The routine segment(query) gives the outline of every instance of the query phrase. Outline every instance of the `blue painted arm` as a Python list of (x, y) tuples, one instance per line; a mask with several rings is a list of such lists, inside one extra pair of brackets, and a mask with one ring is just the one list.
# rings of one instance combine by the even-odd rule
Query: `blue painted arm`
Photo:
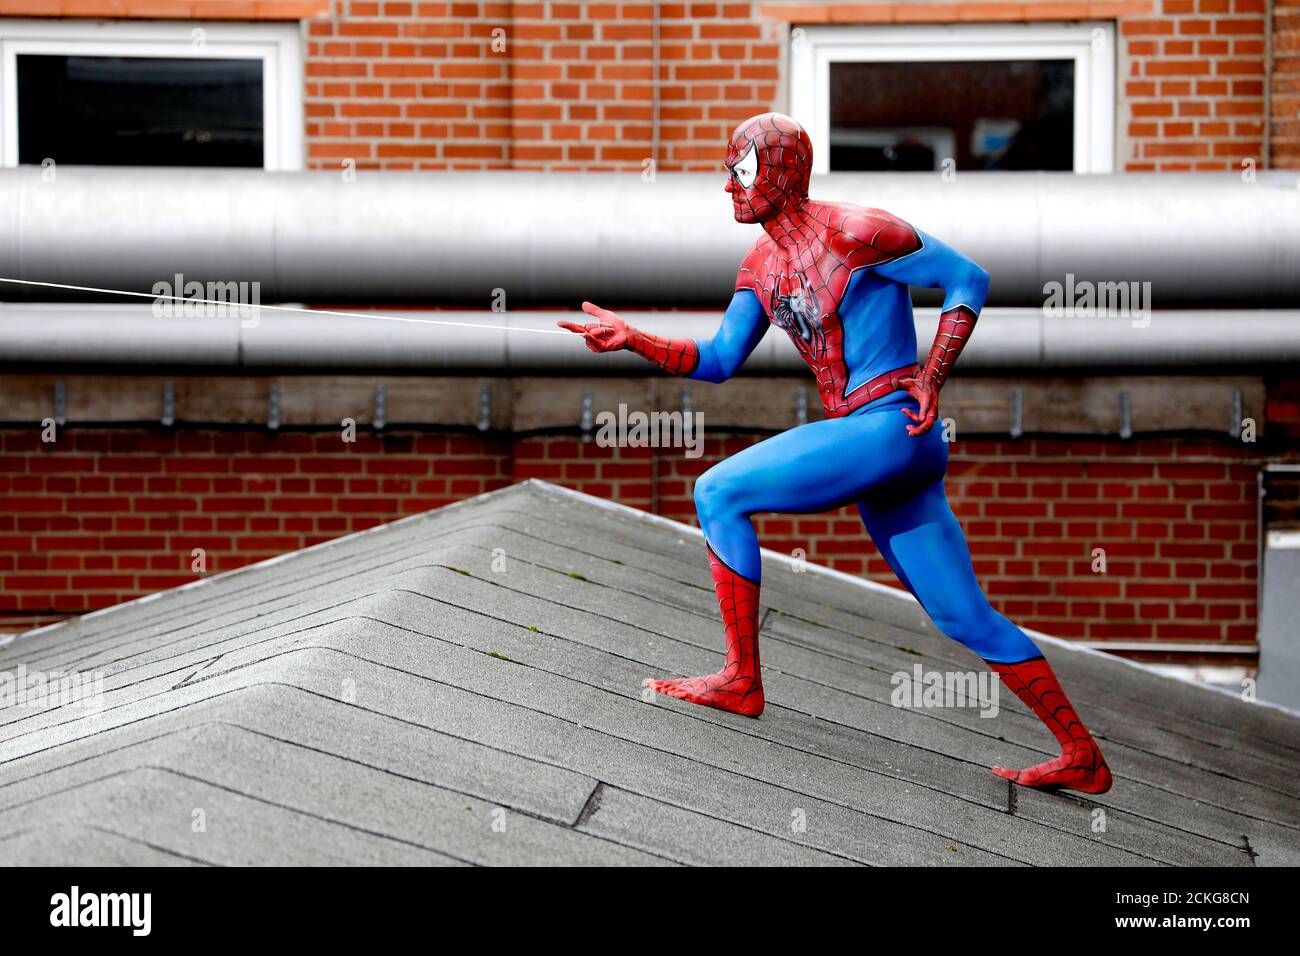
[(920, 250), (875, 268), (875, 272), (883, 277), (911, 286), (930, 288), (944, 288), (946, 295), (942, 311), (946, 313), (962, 304), (977, 316), (984, 305), (989, 285), (989, 274), (976, 263), (937, 239), (918, 230), (924, 246)]
[(937, 392), (943, 386), (972, 332), (987, 296), (989, 274), (972, 261), (936, 239), (918, 231), (924, 247), (916, 252), (875, 269), (880, 276), (910, 285), (944, 289), (946, 294), (936, 336), (918, 377), (927, 396), (922, 402), (917, 425), (909, 426), (909, 433), (918, 434), (928, 429), (937, 418)]
[(688, 375), (691, 379), (716, 383), (726, 381), (739, 369), (761, 340), (769, 324), (761, 304), (751, 289), (741, 289), (735, 293), (713, 338), (696, 342), (699, 352), (699, 361), (695, 370)]

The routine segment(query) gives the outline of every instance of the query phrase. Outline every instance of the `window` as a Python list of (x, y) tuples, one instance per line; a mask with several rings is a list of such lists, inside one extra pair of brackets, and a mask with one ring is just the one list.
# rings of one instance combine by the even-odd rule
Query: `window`
[(791, 114), (807, 128), (817, 146), (817, 172), (864, 170), (940, 170), (948, 160), (959, 170), (1063, 170), (1090, 174), (1114, 170), (1114, 24), (1094, 23), (968, 24), (951, 26), (807, 27), (794, 35), (791, 64)]
[(298, 24), (241, 24), (182, 21), (173, 22), (0, 20), (0, 162), (5, 166), (53, 161), (65, 164), (251, 167), (279, 170), (302, 168), (302, 79)]

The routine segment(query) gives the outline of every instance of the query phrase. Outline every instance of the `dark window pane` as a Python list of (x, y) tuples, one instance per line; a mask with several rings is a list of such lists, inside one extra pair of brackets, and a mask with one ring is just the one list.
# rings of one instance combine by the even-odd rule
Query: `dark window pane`
[(832, 63), (830, 77), (831, 170), (936, 170), (950, 156), (961, 170), (1073, 170), (1074, 62), (1054, 61), (1022, 61)]
[(261, 60), (39, 55), (22, 54), (17, 57), (19, 163), (38, 164), (48, 157), (65, 164), (262, 167), (263, 163), (263, 81)]

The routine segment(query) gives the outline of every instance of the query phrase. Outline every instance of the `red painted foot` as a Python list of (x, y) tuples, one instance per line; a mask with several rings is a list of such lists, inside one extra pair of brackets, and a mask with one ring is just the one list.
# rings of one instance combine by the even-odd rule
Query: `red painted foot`
[(714, 675), (659, 680), (647, 679), (643, 684), (667, 696), (752, 717), (758, 717), (765, 707), (757, 640), (759, 584), (738, 575), (719, 560), (710, 547), (708, 554), (726, 634), (727, 656), (723, 669)]
[(1060, 743), (1062, 751), (1059, 757), (1025, 769), (1014, 770), (993, 766), (994, 773), (1019, 785), (1038, 788), (1069, 789), (1091, 794), (1102, 794), (1111, 788), (1112, 776), (1098, 746), (1078, 716), (1045, 659), (1036, 658), (1012, 664), (988, 662), (1002, 680), (1044, 723)]
[(1106, 793), (1112, 786), (1112, 776), (1098, 750), (1090, 753), (1078, 752), (1020, 770), (1014, 770), (993, 766), (993, 772), (1022, 786), (1047, 789), (1068, 789), (1091, 794)]
[(668, 679), (645, 679), (644, 684), (659, 693), (689, 702), (732, 712), (751, 717), (758, 717), (766, 706), (761, 682), (747, 678), (730, 676), (725, 670), (716, 674), (703, 677)]

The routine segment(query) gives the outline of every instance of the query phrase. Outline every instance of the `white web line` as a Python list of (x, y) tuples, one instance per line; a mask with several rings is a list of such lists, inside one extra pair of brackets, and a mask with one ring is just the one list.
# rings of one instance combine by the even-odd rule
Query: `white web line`
[(242, 308), (314, 315), (324, 315), (415, 324), (423, 324), (541, 334), (569, 335), (573, 333), (558, 329), (532, 328), (446, 320), (411, 318), (371, 313), (363, 313), (242, 303), (237, 301), (216, 300), (111, 289), (0, 277), (0, 283), (6, 283), (74, 291), (146, 298), (155, 300), (166, 299), (187, 304), (217, 305), (230, 309)]

